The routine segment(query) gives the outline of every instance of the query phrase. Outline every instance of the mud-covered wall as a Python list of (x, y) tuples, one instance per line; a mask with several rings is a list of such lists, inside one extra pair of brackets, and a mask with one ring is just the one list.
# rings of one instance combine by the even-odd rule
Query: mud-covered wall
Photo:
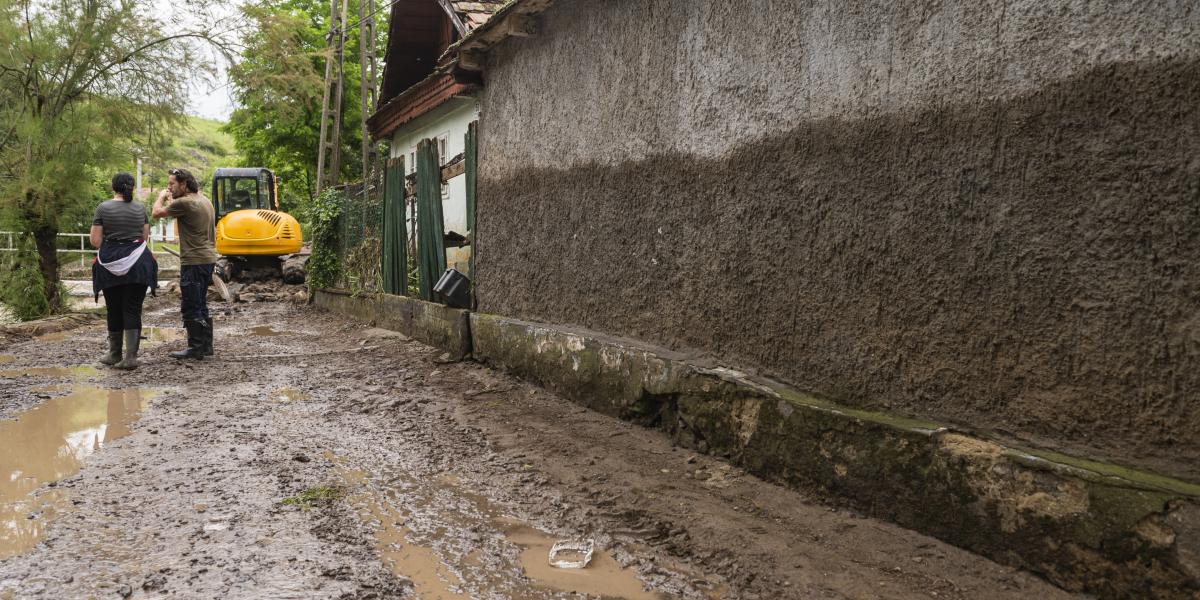
[(725, 364), (754, 369), (843, 403), (931, 417), (1070, 451), (1200, 479), (1200, 194), (1200, 13), (1191, 2), (882, 2), (854, 1), (559, 0), (543, 17), (540, 36), (504, 42), (489, 58), (481, 109), (477, 263), (479, 310), (533, 320), (572, 324), (713, 356)]

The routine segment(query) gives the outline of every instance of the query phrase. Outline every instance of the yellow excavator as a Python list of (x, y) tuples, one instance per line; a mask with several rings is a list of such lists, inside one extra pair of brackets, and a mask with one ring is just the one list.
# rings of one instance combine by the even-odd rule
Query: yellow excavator
[[(279, 178), (266, 168), (219, 168), (214, 171), (211, 197), (218, 221), (216, 227), (216, 250), (222, 257), (216, 269), (223, 279), (230, 281), (243, 272), (273, 269), (276, 274), (282, 271), (281, 257), (300, 253), (303, 246), (303, 235), (299, 222), (292, 216), (280, 210)], [(303, 272), (298, 283), (303, 281)]]

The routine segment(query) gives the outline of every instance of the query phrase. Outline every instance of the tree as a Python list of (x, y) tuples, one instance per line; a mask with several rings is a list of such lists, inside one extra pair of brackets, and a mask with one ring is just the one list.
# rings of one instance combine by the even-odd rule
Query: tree
[(168, 131), (182, 125), (182, 114), (195, 77), (211, 72), (212, 58), (196, 41), (223, 48), (210, 26), (188, 24), (209, 14), (206, 0), (187, 0), (174, 15), (165, 20), (155, 19), (151, 0), (0, 0), (0, 52), (0, 188), (0, 202), (10, 221), (31, 234), (37, 253), (47, 312), (60, 311), (65, 303), (60, 295), (56, 239), (62, 216), (90, 198), (97, 171), (112, 164), (127, 164), (131, 147), (152, 131)]
[[(325, 38), (329, 25), (329, 4), (327, 0), (269, 0), (242, 9), (246, 19), (253, 24), (245, 38), (240, 62), (229, 71), (239, 107), (234, 111), (226, 130), (234, 137), (237, 150), (245, 164), (270, 168), (284, 179), (284, 210), (304, 209), (314, 198), (325, 62), (330, 47)], [(341, 150), (343, 154), (341, 177), (343, 181), (361, 178), (361, 163), (356, 159), (361, 138), (358, 76), (360, 51), (356, 36), (347, 36), (342, 113)]]

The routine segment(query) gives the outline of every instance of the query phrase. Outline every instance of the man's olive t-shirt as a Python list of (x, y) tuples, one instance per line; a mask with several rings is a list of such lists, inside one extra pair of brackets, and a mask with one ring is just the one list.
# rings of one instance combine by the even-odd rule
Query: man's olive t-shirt
[(218, 257), (215, 248), (215, 212), (210, 201), (198, 193), (192, 193), (171, 200), (165, 207), (169, 216), (174, 217), (178, 223), (180, 242), (180, 265), (198, 265), (215, 263)]

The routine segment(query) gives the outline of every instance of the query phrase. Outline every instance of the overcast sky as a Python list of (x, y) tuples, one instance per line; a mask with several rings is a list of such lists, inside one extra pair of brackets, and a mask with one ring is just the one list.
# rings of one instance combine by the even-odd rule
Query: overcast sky
[(187, 111), (191, 114), (215, 120), (227, 121), (234, 107), (234, 101), (231, 95), (232, 87), (228, 85), (223, 71), (220, 80), (214, 83), (198, 82), (196, 93)]
[[(187, 110), (189, 114), (222, 121), (227, 121), (234, 107), (234, 101), (231, 95), (232, 90), (227, 78), (226, 67), (229, 65), (221, 63), (219, 75), (214, 82), (198, 81)], [(245, 0), (220, 0), (213, 4), (214, 17), (220, 19), (230, 19), (235, 17)], [(170, 14), (169, 8), (176, 0), (154, 0), (155, 5), (167, 11), (163, 14)]]

